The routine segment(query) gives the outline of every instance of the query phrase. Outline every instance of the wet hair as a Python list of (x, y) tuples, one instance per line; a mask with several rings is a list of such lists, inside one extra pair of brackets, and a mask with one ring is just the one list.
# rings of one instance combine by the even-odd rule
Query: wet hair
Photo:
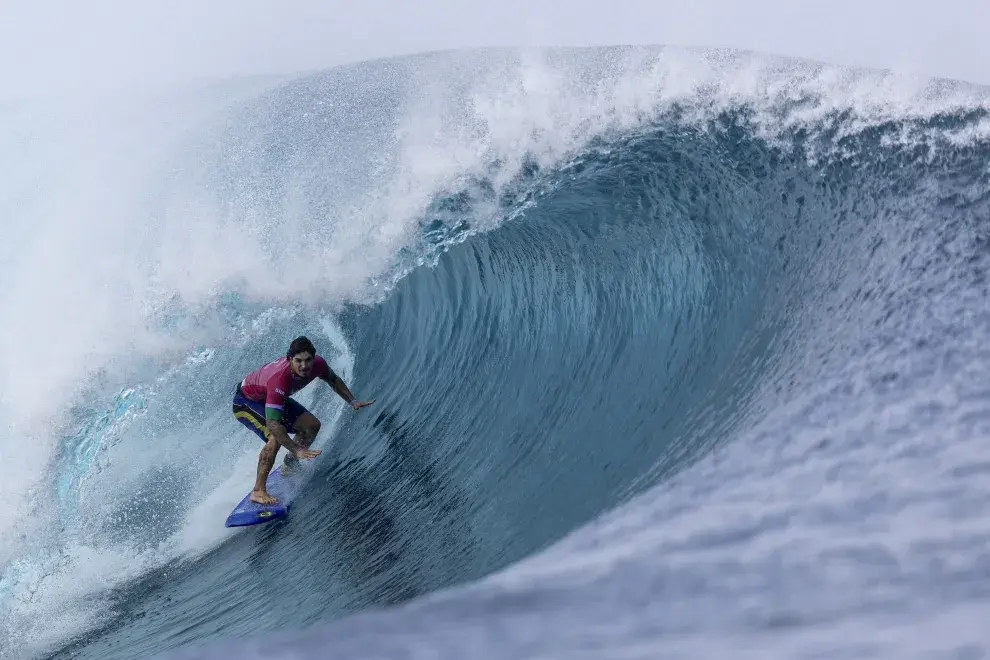
[(305, 352), (308, 352), (315, 357), (316, 353), (315, 345), (305, 336), (301, 336), (296, 338), (292, 341), (286, 354), (286, 357), (291, 360), (295, 355)]

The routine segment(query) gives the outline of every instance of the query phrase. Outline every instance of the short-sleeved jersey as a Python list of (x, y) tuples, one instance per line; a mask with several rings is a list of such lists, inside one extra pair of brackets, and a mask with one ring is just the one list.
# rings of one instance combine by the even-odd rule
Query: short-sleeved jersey
[(243, 381), (241, 387), (245, 397), (258, 402), (265, 401), (266, 419), (280, 419), (284, 408), (286, 398), (304, 388), (315, 379), (320, 378), (333, 385), (337, 377), (323, 357), (316, 355), (310, 375), (302, 379), (293, 373), (289, 361), (286, 357), (282, 357), (251, 372)]

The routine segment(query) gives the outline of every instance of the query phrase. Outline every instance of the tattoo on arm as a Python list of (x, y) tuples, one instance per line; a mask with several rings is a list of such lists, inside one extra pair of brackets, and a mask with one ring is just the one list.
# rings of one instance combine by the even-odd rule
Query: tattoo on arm
[(279, 420), (269, 419), (267, 422), (267, 427), (276, 441), (290, 451), (294, 451), (298, 449), (298, 445), (289, 437), (285, 428)]

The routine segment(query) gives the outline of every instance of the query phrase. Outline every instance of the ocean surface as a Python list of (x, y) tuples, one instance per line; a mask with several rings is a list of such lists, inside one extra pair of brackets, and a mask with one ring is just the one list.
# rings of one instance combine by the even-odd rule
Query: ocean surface
[[(4, 267), (0, 337), (0, 659), (233, 658), (955, 658), (990, 658), (990, 102), (990, 90), (968, 84), (725, 51), (613, 48), (589, 50), (447, 52), (369, 62), (286, 77), (224, 80), (88, 98), (20, 100), (0, 104), (0, 254)], [(233, 385), (304, 333), (358, 396), (377, 402), (356, 412), (318, 382), (296, 397), (323, 420), (310, 482), (286, 519), (250, 528), (224, 529), (225, 516), (251, 488), (261, 443), (230, 415)]]

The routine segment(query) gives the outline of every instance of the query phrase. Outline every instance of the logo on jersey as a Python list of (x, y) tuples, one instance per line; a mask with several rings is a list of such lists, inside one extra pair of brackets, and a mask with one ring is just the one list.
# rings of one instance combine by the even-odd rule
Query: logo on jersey
[(278, 388), (275, 388), (275, 392), (280, 395), (285, 396), (285, 392), (282, 390)]

